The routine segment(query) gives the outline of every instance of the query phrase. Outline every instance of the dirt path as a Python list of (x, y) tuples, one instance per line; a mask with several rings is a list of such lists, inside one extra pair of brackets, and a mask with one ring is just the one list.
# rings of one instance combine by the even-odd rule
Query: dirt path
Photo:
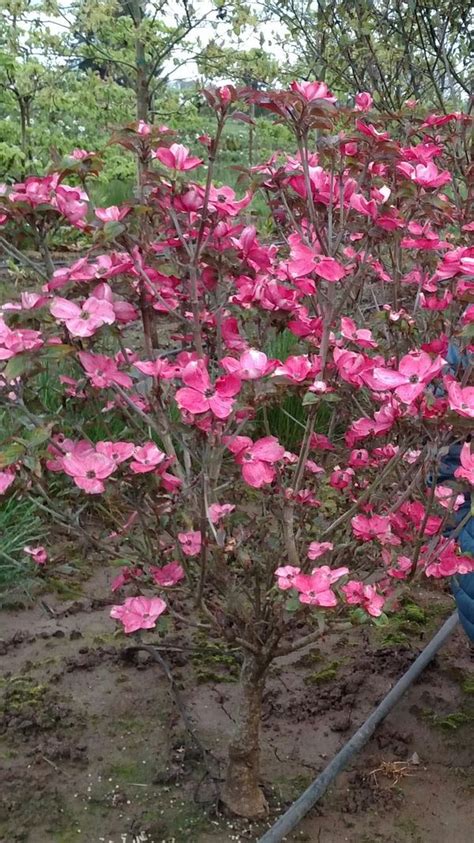
[[(146, 843), (224, 843), (228, 841), (256, 841), (264, 828), (225, 819), (215, 811), (215, 786), (172, 701), (166, 677), (146, 653), (129, 661), (123, 659), (124, 637), (115, 635), (109, 612), (108, 571), (102, 571), (85, 585), (82, 599), (67, 604), (50, 595), (44, 601), (58, 615), (52, 616), (41, 602), (32, 609), (4, 610), (0, 618), (0, 841), (35, 843)], [(435, 662), (387, 720), (350, 771), (342, 775), (317, 812), (307, 818), (289, 840), (325, 843), (472, 843), (474, 812), (474, 665), (471, 648), (460, 630), (456, 632)], [(265, 699), (263, 772), (274, 817), (297, 796), (353, 732), (402, 672), (452, 607), (451, 598), (437, 591), (417, 595), (418, 608), (405, 611), (405, 620), (389, 630), (359, 630), (326, 638), (320, 647), (275, 667)], [(202, 744), (213, 751), (206, 763), (216, 778), (222, 773), (225, 748), (235, 717), (238, 664), (234, 654), (209, 648), (209, 642), (193, 640), (202, 647), (200, 656), (192, 659), (187, 651), (167, 654), (190, 717)], [(178, 632), (166, 643), (186, 648), (186, 640)]]

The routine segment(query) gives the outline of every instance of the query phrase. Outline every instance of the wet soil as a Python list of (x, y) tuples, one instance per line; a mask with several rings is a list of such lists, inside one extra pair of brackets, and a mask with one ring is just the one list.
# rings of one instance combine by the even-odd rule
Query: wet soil
[[(403, 672), (453, 608), (451, 597), (436, 588), (415, 595), (416, 606), (394, 630), (362, 627), (327, 636), (320, 645), (275, 663), (265, 696), (262, 777), (273, 815), (258, 826), (223, 816), (216, 798), (224, 767), (226, 745), (233, 728), (237, 704), (238, 654), (221, 650), (205, 639), (177, 631), (160, 642), (174, 681), (172, 687), (163, 669), (147, 652), (124, 653), (131, 641), (118, 633), (109, 617), (111, 599), (108, 585), (116, 570), (102, 569), (83, 585), (81, 597), (66, 602), (53, 593), (40, 596), (30, 608), (4, 609), (0, 614), (0, 842), (5, 843), (134, 843), (225, 843), (229, 841), (257, 841), (266, 827), (293, 801), (342, 746)], [(287, 840), (323, 843), (472, 843), (474, 812), (474, 657), (469, 643), (459, 628), (437, 657), (318, 806)], [(178, 690), (189, 728), (176, 704), (174, 690)], [(143, 640), (156, 643), (151, 632)]]

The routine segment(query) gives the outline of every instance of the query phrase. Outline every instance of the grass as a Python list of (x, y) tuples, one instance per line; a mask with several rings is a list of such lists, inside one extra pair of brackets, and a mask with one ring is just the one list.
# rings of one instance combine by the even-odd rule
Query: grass
[(38, 514), (37, 509), (33, 501), (14, 497), (8, 499), (0, 505), (0, 592), (13, 586), (24, 585), (26, 592), (28, 580), (31, 580), (33, 572), (33, 564), (24, 556), (23, 547), (27, 544), (37, 545), (45, 536), (46, 528)]

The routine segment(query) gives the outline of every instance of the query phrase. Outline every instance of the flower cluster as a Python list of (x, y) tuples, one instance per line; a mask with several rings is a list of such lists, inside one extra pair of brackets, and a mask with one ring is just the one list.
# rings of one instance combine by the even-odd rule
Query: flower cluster
[[(358, 606), (374, 618), (395, 604), (396, 587), (422, 575), (439, 578), (474, 570), (474, 562), (456, 529), (474, 485), (474, 456), (468, 433), (474, 417), (473, 344), (474, 248), (468, 243), (472, 227), (453, 177), (469, 119), (461, 113), (414, 118), (408, 106), (402, 139), (394, 116), (377, 113), (370, 92), (357, 92), (352, 105), (341, 104), (323, 81), (295, 82), (286, 91), (238, 91), (230, 85), (205, 93), (218, 125), (215, 138), (200, 137), (207, 161), (182, 144), (168, 128), (139, 122), (113, 137), (140, 160), (140, 202), (95, 209), (84, 189), (66, 183), (75, 167), (86, 167), (92, 153), (75, 149), (65, 170), (7, 187), (0, 198), (1, 225), (14, 234), (19, 224), (44, 244), (50, 221), (79, 228), (88, 247), (80, 258), (49, 273), (45, 285), (2, 305), (0, 319), (0, 401), (17, 412), (24, 428), (0, 452), (0, 495), (47, 484), (53, 474), (65, 494), (104, 495), (115, 522), (110, 538), (124, 546), (131, 560), (114, 582), (113, 589), (193, 589), (207, 606), (219, 629), (242, 625), (250, 594), (255, 595), (255, 616), (265, 605), (266, 641), (293, 636), (303, 607)], [(252, 187), (245, 192), (217, 183), (212, 169), (228, 118), (248, 119), (240, 109), (249, 103), (273, 113), (294, 132), (295, 149), (248, 169)], [(163, 597), (131, 597), (111, 611), (128, 632), (153, 628), (167, 605)], [(60, 409), (51, 414), (38, 397), (38, 372), (56, 367)], [(453, 443), (460, 445), (459, 461), (447, 483), (441, 476), (441, 459)], [(256, 189), (268, 199), (268, 213), (260, 220), (250, 209)], [(283, 612), (287, 590), (297, 596), (297, 612)], [(43, 565), (42, 547), (24, 550)], [(73, 439), (71, 413), (84, 422)], [(326, 553), (328, 564), (310, 567)]]

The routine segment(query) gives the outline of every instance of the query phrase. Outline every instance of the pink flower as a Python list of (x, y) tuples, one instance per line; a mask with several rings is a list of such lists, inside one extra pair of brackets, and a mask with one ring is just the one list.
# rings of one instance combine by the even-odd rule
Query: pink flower
[(399, 364), (398, 371), (376, 367), (373, 371), (373, 376), (366, 380), (371, 389), (382, 391), (393, 389), (398, 398), (405, 403), (410, 404), (423, 393), (426, 385), (439, 374), (446, 362), (439, 356), (433, 360), (426, 352), (416, 351), (402, 357)]
[(136, 128), (137, 134), (138, 134), (145, 137), (149, 136), (151, 133), (151, 128), (149, 124), (142, 120), (139, 120), (137, 124), (137, 130)]
[(235, 510), (235, 505), (229, 504), (224, 504), (214, 503), (210, 505), (208, 510), (210, 519), (213, 524), (217, 524), (223, 518)]
[(353, 193), (350, 198), (349, 206), (362, 215), (374, 219), (377, 217), (378, 210), (377, 205), (374, 199), (368, 200), (361, 193)]
[(294, 581), (296, 576), (300, 574), (301, 570), (299, 567), (289, 566), (284, 566), (277, 569), (276, 568), (275, 575), (278, 579), (278, 587), (282, 590), (286, 590), (290, 589), (294, 587)]
[(130, 206), (125, 206), (119, 207), (114, 205), (108, 207), (95, 209), (95, 214), (97, 218), (105, 223), (113, 221), (120, 221), (128, 214), (130, 210)]
[(366, 92), (361, 92), (355, 95), (355, 111), (365, 112), (369, 111), (372, 107), (373, 103), (373, 99), (370, 93)]
[(62, 460), (62, 466), (65, 473), (72, 477), (77, 486), (90, 494), (99, 494), (103, 492), (105, 487), (102, 481), (111, 475), (116, 469), (116, 463), (105, 455), (97, 452), (92, 449), (81, 453), (67, 453)]
[(0, 495), (3, 495), (14, 481), (15, 475), (13, 471), (7, 469), (0, 472)]
[(240, 334), (238, 320), (234, 317), (228, 317), (222, 320), (221, 327), (222, 338), (226, 348), (237, 351), (241, 351), (245, 350), (247, 344)]
[(131, 457), (135, 450), (134, 444), (129, 442), (122, 442), (102, 441), (97, 443), (96, 448), (97, 452), (102, 454), (109, 458), (117, 465), (125, 461)]
[(242, 476), (246, 483), (254, 488), (260, 488), (264, 485), (272, 483), (277, 475), (273, 464), (284, 457), (285, 449), (279, 443), (277, 438), (273, 436), (264, 437), (253, 443), (249, 437), (236, 436), (227, 443), (228, 448), (235, 454), (236, 462), (242, 466)]
[(307, 554), (308, 558), (313, 561), (325, 554), (328, 550), (329, 551), (333, 549), (333, 544), (330, 542), (319, 542), (315, 541), (310, 543)]
[(158, 148), (152, 155), (153, 158), (157, 158), (165, 167), (179, 171), (188, 171), (197, 168), (203, 163), (201, 159), (194, 157), (189, 154), (189, 149), (183, 145), (174, 143), (169, 148), (163, 147)]
[(400, 153), (406, 161), (414, 161), (419, 163), (426, 164), (434, 158), (441, 154), (443, 151), (443, 146), (427, 142), (423, 142), (414, 146), (401, 148)]
[(171, 379), (176, 376), (176, 367), (169, 363), (169, 361), (165, 358), (157, 358), (159, 359), (148, 361), (138, 361), (134, 362), (135, 369), (136, 368), (147, 376), (159, 379)]
[(382, 544), (392, 544), (390, 545), (400, 544), (400, 539), (393, 535), (391, 528), (391, 521), (389, 516), (373, 515), (375, 516), (356, 515), (351, 520), (354, 535), (360, 540), (365, 541), (377, 540)]
[(470, 484), (474, 486), (474, 454), (471, 450), (470, 442), (466, 442), (463, 446), (460, 453), (460, 459), (461, 465), (456, 469), (454, 473), (457, 478), (466, 478)]
[[(290, 235), (291, 250), (290, 255), (291, 258), (287, 265), (288, 271), (291, 277), (296, 278), (302, 278), (313, 272), (325, 280), (335, 283), (339, 281), (346, 275), (347, 271), (345, 267), (334, 258), (320, 255), (316, 250), (303, 243), (299, 234)], [(305, 292), (314, 292), (314, 290), (303, 291)]]
[(141, 576), (143, 572), (140, 568), (135, 567), (135, 568), (124, 567), (116, 577), (112, 580), (111, 587), (111, 591), (114, 592), (123, 586), (131, 582), (137, 577)]
[[(456, 511), (463, 505), (465, 498), (463, 494), (456, 494), (454, 490), (450, 487), (439, 484), (435, 488), (435, 497), (438, 503), (443, 507), (451, 511)], [(455, 474), (457, 476), (456, 472), (461, 469), (456, 469)]]
[(310, 447), (315, 449), (331, 451), (335, 451), (335, 446), (331, 442), (325, 434), (313, 433), (310, 440)]
[(329, 90), (326, 83), (317, 81), (312, 82), (306, 81), (301, 82), (293, 81), (290, 86), (293, 91), (302, 95), (307, 102), (311, 102), (318, 99), (324, 99), (331, 103), (335, 103), (337, 99)]
[(378, 131), (373, 124), (366, 124), (359, 120), (356, 120), (356, 129), (368, 137), (378, 142), (384, 141), (390, 139), (389, 133), (385, 131)]
[(350, 340), (362, 348), (376, 348), (377, 344), (373, 338), (372, 333), (370, 329), (357, 329), (355, 322), (351, 318), (345, 317), (341, 317), (341, 333), (344, 338)]
[(153, 442), (149, 442), (142, 446), (135, 447), (133, 453), (133, 460), (130, 464), (130, 470), (136, 474), (147, 473), (152, 471), (166, 459), (166, 454), (162, 451)]
[(347, 603), (353, 605), (361, 605), (372, 617), (378, 617), (382, 614), (384, 603), (384, 598), (377, 594), (375, 585), (365, 585), (359, 581), (351, 580), (340, 589), (345, 593)]
[(79, 148), (75, 148), (70, 155), (71, 158), (78, 161), (84, 160), (86, 158), (94, 154), (83, 149)]
[(186, 556), (193, 557), (199, 554), (201, 550), (202, 538), (200, 531), (187, 531), (189, 532), (178, 533), (178, 539), (182, 551)]
[(119, 370), (117, 364), (113, 359), (101, 354), (94, 354), (87, 352), (79, 352), (78, 356), (83, 367), (92, 384), (98, 388), (107, 388), (116, 385), (126, 388), (131, 387), (133, 382), (129, 375), (124, 373)]
[(113, 324), (116, 318), (113, 306), (110, 302), (91, 297), (85, 301), (82, 307), (75, 303), (60, 297), (55, 297), (50, 306), (50, 313), (60, 321), (64, 322), (72, 336), (87, 337), (92, 336), (98, 328), (105, 324)]
[(342, 490), (346, 488), (351, 485), (355, 473), (352, 468), (348, 468), (342, 469), (338, 466), (336, 466), (330, 477), (329, 483), (332, 487), (337, 489)]
[(394, 579), (405, 580), (413, 565), (411, 558), (402, 555), (395, 558), (395, 562), (392, 562), (392, 554), (386, 547), (382, 551), (382, 559), (387, 568), (387, 574)]
[(352, 450), (348, 461), (348, 465), (353, 468), (361, 468), (369, 466), (369, 452), (365, 449)]
[(277, 366), (274, 372), (274, 377), (280, 377), (294, 383), (300, 383), (307, 379), (310, 375), (315, 373), (313, 365), (307, 355), (297, 355), (288, 357), (284, 363)]
[(213, 388), (205, 363), (201, 360), (188, 362), (183, 371), (181, 377), (186, 386), (178, 390), (175, 397), (179, 408), (186, 410), (194, 415), (210, 411), (219, 419), (227, 419), (231, 413), (234, 403), (233, 397), (240, 391), (241, 385), (240, 378), (235, 375), (227, 375), (217, 379)]
[(424, 188), (438, 188), (451, 181), (451, 174), (447, 171), (439, 171), (434, 163), (431, 161), (425, 165), (421, 164), (414, 166), (406, 162), (403, 162), (397, 165), (397, 169), (408, 178)]
[(185, 577), (185, 572), (179, 562), (173, 561), (160, 568), (158, 567), (150, 567), (150, 572), (155, 583), (162, 587), (170, 587), (175, 585)]
[(221, 360), (221, 364), (227, 373), (235, 375), (244, 380), (253, 380), (263, 377), (271, 372), (274, 365), (268, 359), (266, 354), (255, 349), (248, 349), (241, 355), (239, 361), (231, 357), (225, 357)]
[(446, 379), (445, 382), (448, 394), (449, 405), (452, 410), (461, 416), (474, 419), (474, 387), (463, 387), (455, 381)]
[(120, 621), (123, 625), (125, 634), (132, 633), (141, 629), (150, 629), (155, 627), (158, 617), (166, 610), (166, 602), (160, 598), (155, 597), (151, 598), (142, 596), (127, 598), (123, 605), (113, 605), (109, 616)]
[(36, 565), (43, 565), (47, 562), (48, 558), (48, 554), (43, 546), (35, 546), (37, 547), (29, 546), (24, 546), (23, 550), (27, 554), (31, 556)]
[(322, 566), (315, 569), (310, 575), (302, 574), (296, 575), (294, 579), (294, 586), (299, 593), (299, 599), (301, 603), (326, 607), (333, 607), (337, 605), (337, 598), (330, 586), (339, 579), (350, 571), (345, 567), (332, 570), (327, 566)]
[[(425, 568), (425, 572), (426, 576), (435, 578), (448, 577), (452, 576), (457, 573), (462, 574), (470, 573), (474, 571), (474, 557), (463, 556), (456, 553), (457, 548), (454, 540), (441, 539), (435, 554), (429, 553), (428, 548), (422, 548), (422, 551), (427, 551), (428, 563)], [(428, 562), (433, 556), (437, 561)], [(422, 556), (422, 561), (424, 561), (425, 552)]]

